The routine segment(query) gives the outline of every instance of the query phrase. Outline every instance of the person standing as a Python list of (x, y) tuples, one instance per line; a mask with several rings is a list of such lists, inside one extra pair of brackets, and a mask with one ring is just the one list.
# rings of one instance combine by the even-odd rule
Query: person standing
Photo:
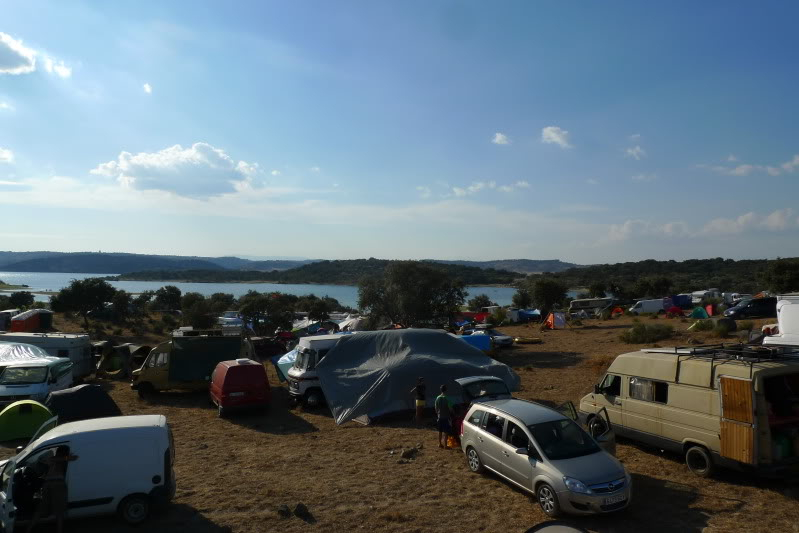
[(451, 426), (452, 403), (446, 394), (447, 389), (446, 385), (441, 385), (440, 390), (440, 394), (436, 398), (435, 403), (435, 407), (437, 418), (437, 426), (439, 434), (439, 447), (447, 449), (447, 437), (452, 433)]
[(37, 522), (42, 518), (46, 518), (51, 515), (55, 518), (58, 533), (63, 532), (63, 521), (66, 515), (68, 502), (68, 494), (66, 481), (67, 463), (76, 460), (79, 456), (71, 455), (68, 446), (62, 445), (56, 448), (54, 456), (43, 461), (49, 466), (43, 480), (43, 485), (41, 490), (42, 498), (33, 516), (28, 529), (28, 533), (32, 531)]
[(416, 385), (410, 392), (415, 395), (415, 419), (417, 424), (420, 425), (423, 423), (424, 414), (424, 410), (426, 406), (426, 386), (423, 377), (419, 377)]

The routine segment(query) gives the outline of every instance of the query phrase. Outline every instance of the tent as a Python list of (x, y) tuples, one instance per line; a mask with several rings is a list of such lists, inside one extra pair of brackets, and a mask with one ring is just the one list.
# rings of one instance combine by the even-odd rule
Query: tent
[(667, 309), (667, 313), (678, 316), (683, 316), (683, 312), (681, 308), (677, 306), (671, 306), (671, 307)]
[(714, 306), (713, 304), (709, 304), (705, 306), (705, 311), (707, 312), (708, 316), (712, 316), (715, 314), (714, 310)]
[(559, 312), (551, 312), (545, 321), (544, 326), (547, 329), (562, 329), (566, 327), (565, 313)]
[(339, 323), (338, 326), (340, 331), (362, 331), (366, 330), (367, 321), (365, 317), (355, 316), (348, 316), (348, 318)]
[(47, 407), (38, 402), (31, 400), (20, 400), (9, 405), (0, 412), (0, 441), (23, 439), (28, 439), (33, 436), (43, 423), (50, 419), (54, 416)]
[(293, 365), (296, 359), (298, 352), (298, 346), (285, 354), (272, 356), (270, 360), (275, 367), (278, 378), (280, 382), (285, 382), (288, 371)]
[(59, 423), (105, 417), (120, 416), (122, 412), (111, 397), (98, 385), (83, 384), (78, 386), (50, 393), (45, 401), (45, 405), (59, 418)]
[(701, 307), (697, 306), (693, 310), (689, 316), (692, 318), (700, 319), (704, 319), (708, 318), (708, 315), (705, 309)]
[(368, 424), (377, 417), (394, 412), (412, 409), (413, 398), (408, 392), (422, 375), (425, 379), (428, 391), (427, 406), (432, 408), (437, 391), (442, 384), (447, 384), (453, 391), (457, 390), (454, 379), (478, 375), (491, 375), (501, 378), (511, 390), (518, 390), (520, 379), (511, 368), (490, 358), (478, 349), (441, 330), (413, 329), (396, 330), (365, 332), (342, 338), (327, 354), (316, 367), (322, 389), (337, 425), (353, 420)]

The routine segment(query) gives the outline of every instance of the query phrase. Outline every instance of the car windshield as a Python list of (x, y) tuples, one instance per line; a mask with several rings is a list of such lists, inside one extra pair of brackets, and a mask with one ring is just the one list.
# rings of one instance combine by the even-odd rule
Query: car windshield
[(5, 385), (33, 384), (37, 383), (41, 383), (45, 381), (47, 374), (47, 367), (43, 366), (41, 367), (7, 367), (0, 376), (0, 384)]
[(596, 443), (582, 428), (572, 421), (567, 419), (562, 419), (528, 426), (534, 438), (541, 448), (545, 456), (551, 460), (558, 460), (569, 459), (597, 453), (600, 449)]
[(469, 384), (464, 388), (471, 398), (478, 398), (484, 396), (503, 395), (509, 395), (510, 393), (504, 382), (489, 380)]

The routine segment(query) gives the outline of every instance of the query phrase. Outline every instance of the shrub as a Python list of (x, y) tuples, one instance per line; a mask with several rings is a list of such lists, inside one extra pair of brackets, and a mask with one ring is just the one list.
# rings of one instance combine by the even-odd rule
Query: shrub
[(713, 330), (715, 326), (713, 321), (709, 319), (705, 319), (703, 320), (698, 320), (692, 327), (692, 331), (709, 331)]
[(583, 324), (581, 320), (579, 319), (574, 319), (571, 321), (571, 325), (574, 326), (583, 326)]
[(652, 319), (657, 319), (660, 317), (656, 314), (652, 314), (647, 318)]
[(612, 318), (612, 314), (611, 310), (607, 309), (605, 309), (600, 313), (600, 317), (598, 317), (602, 320), (609, 320)]
[(175, 317), (169, 314), (166, 314), (162, 315), (161, 321), (165, 327), (169, 328), (173, 328), (177, 326), (178, 322)]
[(651, 343), (661, 340), (670, 338), (673, 334), (673, 330), (672, 326), (665, 324), (651, 324), (635, 323), (632, 328), (620, 335), (621, 342), (636, 344)]
[(750, 320), (744, 320), (746, 321), (741, 321), (737, 323), (737, 326), (739, 330), (746, 330), (751, 331), (754, 327), (754, 322)]
[(726, 338), (730, 332), (730, 328), (729, 324), (722, 322), (718, 322), (715, 326), (712, 331), (713, 336), (720, 338)]
[(113, 330), (113, 335), (117, 336), (121, 336), (123, 335), (123, 331), (121, 328), (117, 328)]

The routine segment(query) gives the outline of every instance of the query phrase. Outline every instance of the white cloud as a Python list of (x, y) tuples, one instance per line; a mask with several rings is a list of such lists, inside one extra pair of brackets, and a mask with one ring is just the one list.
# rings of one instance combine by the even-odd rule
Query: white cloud
[(314, 166), (309, 169), (312, 172), (317, 173), (321, 171), (320, 167), (316, 166)]
[(0, 163), (14, 163), (14, 156), (13, 152), (9, 149), (5, 149), (0, 146)]
[(15, 110), (14, 106), (13, 106), (7, 102), (1, 101), (0, 102), (0, 110), (7, 111), (13, 111)]
[(417, 186), (416, 189), (418, 192), (420, 197), (426, 199), (431, 197), (432, 193), (430, 188), (426, 186)]
[(657, 175), (653, 173), (646, 174), (642, 173), (640, 174), (634, 175), (630, 178), (634, 181), (641, 182), (649, 182), (653, 181), (657, 179)]
[(45, 56), (44, 59), (44, 65), (45, 69), (48, 73), (55, 74), (62, 78), (69, 78), (72, 73), (71, 67), (66, 66), (63, 61), (57, 61), (49, 57)]
[(281, 172), (279, 170), (275, 169), (270, 172), (271, 175), (276, 177), (277, 176), (281, 175)]
[(641, 139), (641, 134), (637, 133), (629, 136), (629, 140), (632, 141), (637, 141)]
[(143, 85), (143, 89), (145, 93), (150, 94), (152, 94), (152, 86), (148, 83), (144, 83)]
[(236, 190), (252, 190), (251, 180), (258, 173), (258, 166), (244, 161), (235, 161), (222, 150), (201, 141), (187, 148), (176, 145), (157, 152), (132, 154), (128, 152), (121, 152), (118, 159), (99, 165), (90, 173), (114, 178), (125, 187), (142, 190), (162, 190), (189, 197), (205, 197), (217, 195)]
[(463, 197), (473, 195), (484, 190), (496, 190), (500, 192), (508, 193), (520, 188), (529, 188), (530, 184), (526, 181), (520, 180), (512, 184), (498, 184), (493, 180), (491, 181), (483, 181), (473, 182), (469, 185), (465, 187), (452, 187), (452, 194), (457, 197)]
[(501, 185), (503, 186), (499, 186), (498, 189), (500, 192), (504, 192), (508, 193), (513, 191), (515, 187), (507, 185)]
[(726, 159), (726, 161), (731, 162), (737, 162), (738, 160), (737, 156), (733, 154), (729, 154)]
[(789, 161), (782, 164), (781, 167), (787, 172), (793, 172), (796, 167), (799, 167), (799, 154), (793, 156), (793, 159)]
[[(734, 176), (748, 176), (754, 173), (766, 173), (771, 176), (779, 176), (786, 172), (793, 173), (799, 166), (799, 154), (795, 154), (791, 160), (778, 165), (767, 165), (739, 164), (735, 166), (713, 165), (697, 165), (698, 168), (707, 168), (719, 174)], [(739, 160), (733, 155), (729, 155), (727, 161), (736, 162)]]
[(595, 179), (591, 178), (587, 179), (586, 178), (586, 183), (590, 185), (598, 185), (599, 183), (599, 181)]
[(495, 144), (502, 145), (507, 145), (511, 143), (511, 141), (505, 134), (498, 132), (496, 132), (491, 142)]
[(35, 71), (36, 67), (36, 52), (24, 46), (21, 40), (17, 40), (7, 34), (0, 32), (0, 74), (27, 74)]
[(625, 153), (626, 157), (631, 157), (635, 159), (635, 160), (639, 160), (646, 156), (646, 151), (638, 145), (635, 146), (627, 149), (626, 148)]
[(542, 143), (549, 144), (556, 144), (565, 149), (573, 147), (569, 144), (569, 132), (556, 126), (549, 126), (542, 129), (541, 139)]
[(514, 186), (520, 188), (528, 188), (531, 186), (530, 185), (527, 181), (523, 180), (520, 180), (515, 182)]
[(792, 208), (777, 209), (768, 215), (763, 215), (753, 212), (749, 212), (732, 219), (728, 218), (717, 218), (710, 221), (702, 228), (701, 233), (707, 235), (722, 235), (739, 234), (752, 229), (757, 229), (771, 231), (782, 231), (788, 229), (797, 225)]

